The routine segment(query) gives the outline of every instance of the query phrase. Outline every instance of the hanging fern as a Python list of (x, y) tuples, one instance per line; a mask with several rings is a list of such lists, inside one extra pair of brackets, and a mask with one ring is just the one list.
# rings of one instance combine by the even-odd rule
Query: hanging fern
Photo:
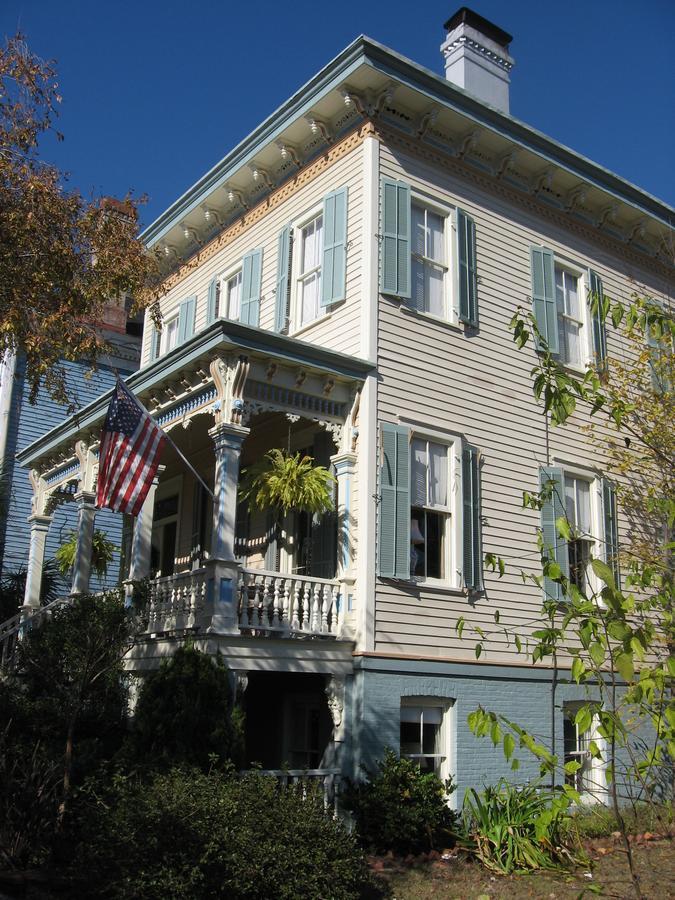
[[(98, 529), (93, 532), (92, 543), (92, 556), (91, 563), (93, 571), (100, 577), (106, 577), (108, 566), (112, 561), (115, 553), (119, 548), (107, 538), (106, 533)], [(77, 544), (77, 535), (75, 531), (71, 531), (70, 535), (56, 551), (55, 557), (62, 575), (67, 575), (71, 570), (74, 564)]]
[(262, 461), (244, 471), (240, 495), (243, 499), (248, 501), (250, 511), (271, 509), (287, 514), (290, 510), (307, 512), (311, 514), (326, 512), (334, 508), (332, 486), (337, 480), (324, 466), (316, 466), (312, 457), (298, 453), (292, 454), (279, 449), (271, 449), (265, 456)]

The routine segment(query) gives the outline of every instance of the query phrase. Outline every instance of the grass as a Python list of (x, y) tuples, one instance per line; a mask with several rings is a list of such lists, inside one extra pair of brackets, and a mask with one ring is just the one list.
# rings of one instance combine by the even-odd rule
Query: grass
[[(637, 834), (648, 832), (660, 834), (669, 833), (675, 824), (675, 813), (671, 807), (651, 804), (638, 804), (633, 807), (627, 807), (622, 811), (628, 834)], [(620, 829), (619, 824), (612, 810), (608, 807), (599, 804), (580, 811), (573, 816), (567, 829), (572, 836), (577, 836), (582, 840), (607, 836)]]
[[(549, 873), (503, 876), (491, 874), (478, 863), (461, 857), (448, 861), (427, 862), (407, 867), (393, 864), (377, 875), (382, 890), (381, 896), (393, 900), (489, 900), (507, 898), (528, 898), (564, 900), (595, 897), (599, 888), (603, 897), (630, 898), (633, 894), (625, 855), (613, 840), (609, 839), (591, 851), (590, 879), (581, 871), (566, 876)], [(635, 858), (644, 896), (656, 900), (675, 899), (675, 858), (671, 839), (646, 843), (636, 848)]]

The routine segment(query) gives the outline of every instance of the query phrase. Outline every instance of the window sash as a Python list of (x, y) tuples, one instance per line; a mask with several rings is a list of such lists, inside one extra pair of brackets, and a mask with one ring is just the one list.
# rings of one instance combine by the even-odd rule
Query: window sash
[(232, 320), (238, 320), (241, 312), (241, 300), (243, 277), (242, 268), (228, 278), (226, 284), (227, 306), (227, 317)]
[(179, 321), (178, 316), (174, 316), (171, 320), (167, 321), (162, 329), (161, 335), (160, 348), (162, 354), (167, 353), (176, 347), (177, 343)]

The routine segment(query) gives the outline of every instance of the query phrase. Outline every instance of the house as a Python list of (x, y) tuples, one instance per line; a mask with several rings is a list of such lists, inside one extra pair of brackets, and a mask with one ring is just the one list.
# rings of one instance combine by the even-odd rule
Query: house
[[(310, 769), (319, 777), (356, 773), (390, 746), (458, 783), (460, 791), (511, 773), (500, 752), (470, 734), (466, 717), (479, 703), (509, 715), (560, 753), (585, 754), (570, 715), (585, 693), (545, 663), (526, 665), (513, 640), (536, 627), (542, 592), (520, 574), (540, 572), (537, 529), (550, 527), (556, 509), (522, 510), (523, 490), (537, 490), (542, 478), (556, 480), (584, 537), (568, 546), (571, 577), (583, 580), (589, 551), (614, 556), (622, 528), (602, 461), (582, 430), (583, 414), (565, 431), (550, 430), (531, 394), (532, 347), (517, 351), (508, 325), (516, 309), (533, 305), (541, 328), (570, 369), (615, 350), (616, 334), (593, 319), (587, 298), (592, 290), (625, 297), (636, 282), (654, 297), (664, 297), (673, 271), (663, 244), (673, 209), (509, 115), (510, 35), (463, 7), (445, 24), (445, 75), (430, 72), (366, 37), (357, 38), (145, 230), (144, 241), (164, 256), (166, 283), (160, 331), (146, 318), (140, 369), (126, 381), (213, 491), (213, 501), (171, 448), (135, 526), (129, 578), (150, 578), (147, 630), (128, 658), (129, 671), (142, 678), (189, 636), (207, 653), (220, 653), (236, 676), (246, 712), (247, 757), (268, 769)], [(34, 602), (54, 494), (76, 477), (79, 495), (92, 503), (98, 436), (110, 395), (104, 393), (73, 418), (66, 418), (17, 454), (33, 475), (32, 559), (25, 606)], [(335, 471), (336, 514), (318, 518), (292, 512), (273, 530), (268, 515), (237, 502), (239, 474), (273, 448), (306, 452)], [(493, 630), (499, 612), (499, 632), (477, 660), (473, 641), (460, 634), (460, 620)], [(587, 763), (580, 777), (583, 790), (603, 790), (603, 772)], [(482, 565), (488, 552), (504, 556), (508, 569), (501, 580)], [(74, 572), (79, 591), (88, 588), (87, 560), (81, 555)], [(93, 514), (80, 519), (84, 545), (93, 525)]]
[[(25, 358), (7, 352), (0, 361), (0, 475), (2, 479), (4, 500), (0, 506), (0, 579), (24, 571), (28, 565), (31, 530), (28, 520), (31, 511), (32, 489), (25, 472), (16, 463), (15, 454), (64, 420), (67, 412), (66, 406), (57, 402), (44, 390), (39, 393), (35, 405), (29, 402), (29, 386), (25, 377)], [(139, 322), (129, 320), (124, 303), (110, 302), (101, 310), (100, 333), (113, 350), (100, 360), (95, 370), (86, 362), (62, 361), (71, 402), (79, 409), (86, 406), (111, 387), (115, 379), (114, 370), (126, 377), (138, 368), (142, 329)], [(50, 514), (52, 519), (45, 545), (45, 560), (53, 559), (58, 548), (77, 527), (78, 502), (75, 498), (77, 479), (62, 479), (58, 490), (51, 493)], [(104, 531), (116, 547), (121, 548), (123, 535), (122, 518), (107, 511), (100, 511), (97, 517), (97, 527)], [(119, 581), (120, 553), (118, 549), (105, 580), (93, 579), (92, 588), (114, 587)]]

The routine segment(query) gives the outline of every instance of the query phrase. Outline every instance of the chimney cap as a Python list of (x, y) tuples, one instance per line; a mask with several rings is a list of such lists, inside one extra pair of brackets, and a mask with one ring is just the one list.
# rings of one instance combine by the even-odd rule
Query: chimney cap
[(469, 8), (465, 6), (457, 10), (444, 24), (444, 27), (448, 33), (461, 24), (465, 24), (476, 29), (501, 46), (507, 49), (513, 38), (510, 34), (489, 21)]

